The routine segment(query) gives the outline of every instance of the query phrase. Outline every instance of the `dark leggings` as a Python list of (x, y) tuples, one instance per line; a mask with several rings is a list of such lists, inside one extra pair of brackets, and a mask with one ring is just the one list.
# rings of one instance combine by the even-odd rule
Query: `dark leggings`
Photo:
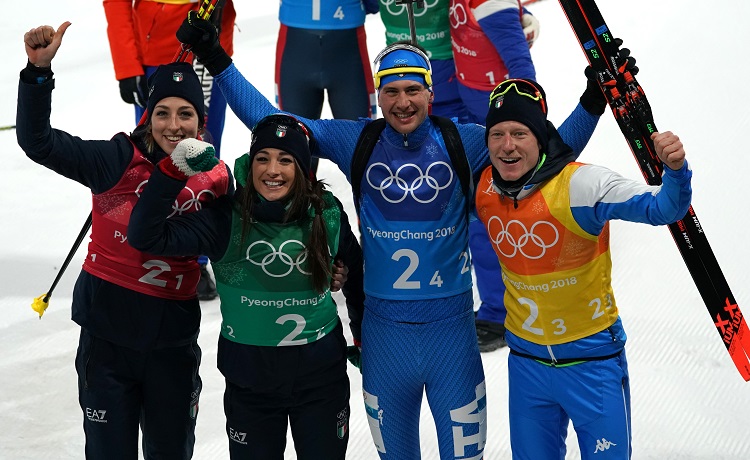
[(138, 430), (140, 425), (142, 432), (142, 445), (145, 459), (186, 460), (192, 457), (195, 440), (195, 429), (199, 398), (202, 384), (198, 372), (202, 352), (196, 342), (183, 346), (144, 351), (129, 349), (95, 337), (82, 328), (76, 360), (80, 405), (83, 412), (83, 424), (86, 440), (85, 450), (87, 459), (134, 460), (138, 458)]
[(277, 102), (280, 109), (306, 118), (317, 119), (321, 115), (324, 99), (324, 92), (327, 91), (328, 100), (334, 118), (355, 120), (360, 117), (371, 117), (371, 94), (374, 94), (374, 85), (366, 45), (366, 36), (363, 26), (355, 29), (329, 30), (302, 29), (281, 25), (277, 43), (276, 66)]

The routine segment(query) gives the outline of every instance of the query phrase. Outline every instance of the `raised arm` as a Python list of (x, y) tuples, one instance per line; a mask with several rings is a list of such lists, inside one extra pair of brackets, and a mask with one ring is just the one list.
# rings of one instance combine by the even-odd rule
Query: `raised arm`
[(25, 49), (29, 62), (36, 67), (50, 67), (52, 61), (61, 45), (63, 36), (71, 23), (66, 21), (56, 30), (50, 26), (42, 26), (34, 28), (25, 33), (24, 38)]
[(30, 159), (62, 175), (78, 182), (91, 189), (93, 193), (100, 193), (114, 186), (121, 178), (133, 155), (133, 146), (124, 134), (116, 136), (111, 140), (101, 141), (84, 141), (63, 131), (53, 129), (50, 124), (52, 92), (55, 86), (51, 64), (61, 45), (63, 36), (71, 23), (66, 21), (56, 30), (50, 26), (42, 26), (34, 28), (25, 33), (23, 38), (28, 60), (26, 67), (20, 73), (17, 102), (16, 133), (18, 144)]
[[(160, 161), (151, 176), (132, 212), (128, 228), (128, 241), (134, 248), (151, 254), (175, 256), (194, 256), (202, 254), (214, 260), (221, 258), (228, 248), (232, 217), (231, 191), (195, 212), (172, 216), (175, 201), (181, 190), (185, 187), (188, 177), (209, 170), (217, 164), (213, 149), (198, 161), (191, 162), (182, 146), (188, 141), (208, 145), (192, 138), (179, 144), (171, 156)], [(221, 162), (216, 167), (226, 167), (231, 181), (231, 173), (225, 163)]]
[[(192, 11), (177, 32), (177, 38), (183, 43), (190, 46), (193, 52), (214, 77), (214, 81), (221, 89), (229, 105), (237, 117), (251, 130), (262, 118), (271, 114), (281, 112), (250, 82), (241, 74), (219, 43), (216, 27), (208, 21), (198, 18), (196, 13)], [(316, 141), (317, 148), (313, 151), (313, 155), (330, 160), (337, 164), (340, 170), (349, 177), (349, 169), (353, 150), (362, 128), (367, 121), (331, 120), (313, 120), (290, 113), (310, 128)]]
[(650, 186), (624, 177), (606, 168), (592, 165), (581, 166), (574, 174), (571, 180), (571, 208), (576, 221), (589, 233), (598, 234), (606, 221), (616, 219), (658, 225), (663, 225), (675, 222), (686, 215), (692, 198), (691, 181), (692, 173), (685, 160), (685, 152), (680, 139), (671, 132), (653, 133), (656, 153), (666, 166), (660, 186)]

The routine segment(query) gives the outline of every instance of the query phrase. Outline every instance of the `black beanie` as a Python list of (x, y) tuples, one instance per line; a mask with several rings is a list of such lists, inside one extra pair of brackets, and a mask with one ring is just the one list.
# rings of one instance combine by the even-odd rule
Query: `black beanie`
[(546, 97), (543, 89), (535, 81), (516, 79), (518, 83), (503, 82), (499, 86), (514, 84), (520, 86), (523, 92), (525, 86), (530, 85), (541, 93), (542, 101), (536, 101), (529, 97), (519, 94), (513, 87), (504, 94), (493, 99), (496, 89), (491, 97), (489, 108), (486, 118), (485, 143), (487, 144), (490, 128), (501, 122), (508, 121), (515, 121), (526, 125), (534, 135), (541, 146), (540, 153), (546, 153), (548, 146), (547, 128), (546, 105)]
[(303, 130), (308, 131), (301, 122), (290, 116), (283, 114), (275, 114), (266, 117), (259, 122), (253, 130), (249, 155), (251, 160), (259, 150), (266, 148), (274, 148), (282, 150), (292, 155), (306, 176), (310, 177), (311, 159), (310, 140)]
[(177, 97), (185, 99), (193, 105), (197, 112), (199, 120), (199, 127), (203, 126), (205, 118), (204, 99), (202, 86), (200, 81), (191, 64), (183, 61), (164, 65), (160, 65), (154, 73), (148, 78), (149, 93), (147, 105), (148, 116), (149, 120), (156, 104), (163, 99), (169, 97)]

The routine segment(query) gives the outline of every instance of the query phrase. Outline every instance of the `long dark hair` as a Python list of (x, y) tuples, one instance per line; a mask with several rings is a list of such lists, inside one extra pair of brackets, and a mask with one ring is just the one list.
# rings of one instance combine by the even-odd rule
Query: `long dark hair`
[[(326, 184), (314, 177), (308, 178), (295, 159), (295, 179), (288, 194), (280, 204), (286, 207), (281, 223), (297, 222), (300, 226), (311, 225), (311, 233), (310, 240), (306, 244), (308, 256), (308, 269), (311, 274), (313, 286), (318, 292), (323, 293), (329, 288), (332, 271), (332, 257), (329, 251), (327, 236), (327, 230), (323, 216), (325, 205), (323, 194)], [(258, 193), (254, 187), (252, 175), (252, 168), (253, 156), (248, 172), (245, 185), (240, 192), (238, 201), (240, 214), (242, 219), (242, 242), (246, 238), (254, 221), (255, 209), (259, 204)], [(310, 214), (311, 207), (314, 211), (312, 218)]]

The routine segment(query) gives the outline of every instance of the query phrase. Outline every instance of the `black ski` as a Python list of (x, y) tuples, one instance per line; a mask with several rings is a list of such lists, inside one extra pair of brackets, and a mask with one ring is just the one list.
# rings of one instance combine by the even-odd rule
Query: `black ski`
[[(660, 186), (663, 164), (656, 154), (650, 135), (657, 131), (650, 106), (642, 88), (625, 64), (618, 42), (607, 26), (594, 0), (559, 0), (568, 20), (605, 95), (615, 118), (648, 184)], [(750, 381), (750, 331), (732, 293), (695, 212), (691, 205), (684, 218), (668, 227), (712, 319), (734, 363), (745, 381)]]

